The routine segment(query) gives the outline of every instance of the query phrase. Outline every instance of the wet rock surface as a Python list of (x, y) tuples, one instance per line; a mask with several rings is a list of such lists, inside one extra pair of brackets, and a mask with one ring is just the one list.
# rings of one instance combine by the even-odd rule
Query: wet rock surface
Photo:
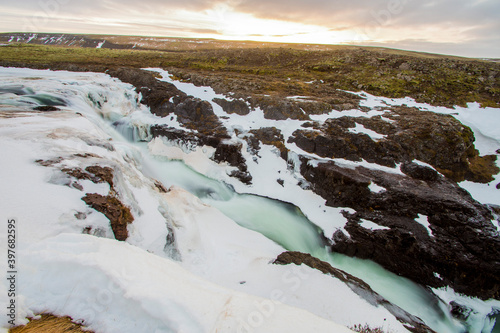
[(60, 111), (60, 109), (54, 106), (39, 106), (32, 109), (39, 111), (47, 112)]
[(86, 194), (82, 199), (85, 203), (94, 209), (104, 214), (110, 221), (111, 227), (116, 239), (120, 241), (125, 241), (128, 237), (128, 232), (127, 228), (128, 224), (132, 223), (134, 219), (130, 209), (124, 205), (119, 199), (112, 195), (105, 196), (95, 193)]

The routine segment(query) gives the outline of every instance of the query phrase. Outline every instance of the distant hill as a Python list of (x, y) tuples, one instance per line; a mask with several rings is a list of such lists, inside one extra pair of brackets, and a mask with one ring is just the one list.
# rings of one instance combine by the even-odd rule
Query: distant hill
[[(0, 65), (73, 70), (82, 69), (101, 72), (118, 67), (155, 67), (168, 68), (182, 77), (202, 76), (205, 84), (222, 85), (221, 89), (245, 94), (294, 95), (310, 95), (322, 100), (330, 98), (332, 89), (368, 92), (377, 95), (395, 98), (410, 96), (421, 102), (444, 106), (465, 105), (469, 102), (478, 102), (485, 106), (499, 107), (500, 103), (500, 65), (498, 60), (465, 58), (385, 48), (337, 45), (292, 44), (245, 41), (223, 41), (211, 39), (195, 39), (133, 36), (89, 35), (42, 33), (3, 33), (0, 37)], [(316, 85), (303, 84), (314, 81)]]
[[(0, 44), (10, 44), (17, 43), (74, 47), (118, 49), (158, 50), (163, 51), (180, 51), (235, 48), (288, 48), (300, 50), (319, 51), (347, 50), (362, 49), (379, 51), (391, 54), (408, 55), (429, 58), (443, 58), (468, 59), (463, 57), (402, 50), (388, 48), (348, 45), (303, 44), (291, 43), (280, 43), (249, 41), (228, 41), (212, 39), (204, 39), (169, 37), (133, 36), (109, 35), (77, 34), (47, 33), (22, 33), (14, 32), (12, 33), (0, 33)], [(480, 60), (500, 62), (500, 59), (475, 59)]]

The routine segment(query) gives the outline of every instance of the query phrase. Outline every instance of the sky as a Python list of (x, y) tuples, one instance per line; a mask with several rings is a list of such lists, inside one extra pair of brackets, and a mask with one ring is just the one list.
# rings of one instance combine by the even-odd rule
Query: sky
[(345, 44), (381, 46), (410, 50), (484, 58), (500, 58), (500, 0), (270, 0), (84, 0), (2, 0), (0, 4), (0, 32), (37, 32), (132, 35), (201, 38), (321, 44)]

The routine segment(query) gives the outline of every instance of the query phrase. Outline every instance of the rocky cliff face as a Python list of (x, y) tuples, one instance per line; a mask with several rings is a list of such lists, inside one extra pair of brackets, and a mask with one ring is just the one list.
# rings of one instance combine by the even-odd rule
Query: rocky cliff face
[[(487, 299), (499, 297), (498, 275), (500, 271), (500, 240), (496, 229), (491, 222), (493, 218), (490, 209), (474, 201), (467, 192), (460, 188), (452, 181), (436, 174), (429, 168), (410, 163), (403, 166), (402, 170), (407, 173), (400, 175), (359, 167), (353, 169), (340, 167), (332, 163), (321, 163), (314, 167), (304, 162), (301, 171), (305, 178), (311, 182), (314, 190), (327, 200), (327, 204), (336, 207), (350, 207), (356, 210), (355, 214), (344, 213), (349, 222), (345, 226), (346, 233), (339, 230), (331, 236), (331, 249), (352, 256), (374, 260), (390, 270), (422, 284), (437, 287), (449, 285), (459, 292)], [(381, 227), (373, 230), (362, 227), (362, 220), (372, 221)], [(370, 184), (375, 184), (383, 189), (378, 193), (370, 190)]]

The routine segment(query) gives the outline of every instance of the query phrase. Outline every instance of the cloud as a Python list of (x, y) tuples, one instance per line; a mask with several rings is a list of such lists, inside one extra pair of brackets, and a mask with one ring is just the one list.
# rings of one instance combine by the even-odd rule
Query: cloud
[(435, 43), (422, 40), (412, 40), (401, 40), (381, 43), (373, 42), (364, 44), (367, 46), (384, 47), (400, 49), (430, 53), (452, 55), (457, 55), (465, 57), (488, 58), (500, 58), (500, 45), (497, 40), (495, 41), (490, 40), (476, 41), (472, 41), (468, 43)]
[[(470, 54), (476, 51), (477, 57), (486, 54), (500, 56), (500, 52), (496, 45), (500, 45), (500, 21), (497, 16), (500, 11), (500, 0), (432, 0), (428, 1), (408, 0), (248, 0), (141, 0), (85, 0), (3, 0), (0, 6), (0, 31), (21, 31), (27, 27), (38, 27), (40, 31), (80, 32), (177, 36), (236, 38), (241, 33), (254, 38), (270, 36), (274, 38), (299, 36), (301, 42), (307, 42), (307, 36), (311, 36), (311, 42), (333, 42), (352, 36), (356, 43), (401, 45), (401, 47), (431, 47)], [(278, 30), (265, 33), (261, 31), (265, 20), (270, 20), (267, 25)], [(242, 27), (236, 29), (240, 17)]]

